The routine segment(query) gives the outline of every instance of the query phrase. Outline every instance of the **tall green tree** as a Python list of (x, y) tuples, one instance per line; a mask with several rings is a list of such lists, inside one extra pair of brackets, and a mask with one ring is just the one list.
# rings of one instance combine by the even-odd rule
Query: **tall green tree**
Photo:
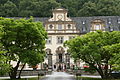
[(39, 63), (43, 61), (44, 61), (44, 57), (45, 53), (44, 51), (45, 45), (45, 40), (47, 36), (47, 34), (43, 27), (42, 23), (38, 22), (33, 22), (32, 19), (24, 20), (26, 19), (21, 19), (17, 20), (4, 18), (0, 18), (0, 26), (3, 26), (4, 33), (1, 39), (1, 41), (4, 47), (7, 52), (7, 56), (8, 54), (10, 59), (9, 63), (10, 65), (11, 61), (15, 61), (17, 62), (16, 66), (11, 68), (9, 74), (10, 78), (12, 79), (16, 79), (18, 67), (19, 67), (20, 63), (24, 64), (23, 65), (19, 74), (18, 78), (20, 78), (21, 72), (26, 64), (26, 63), (32, 66), (34, 66)]
[[(103, 79), (109, 78), (111, 77), (110, 74), (112, 71), (113, 69), (114, 71), (113, 65), (117, 65), (120, 66), (117, 64), (120, 60), (120, 32), (118, 31), (110, 32), (106, 32), (98, 31), (96, 32), (91, 32), (84, 35), (80, 37), (78, 37), (69, 41), (65, 42), (65, 47), (66, 45), (69, 49), (69, 53), (70, 52), (72, 57), (76, 60), (76, 59), (80, 59), (87, 63), (88, 64), (98, 72)], [(116, 63), (112, 61), (115, 61), (116, 59)]]

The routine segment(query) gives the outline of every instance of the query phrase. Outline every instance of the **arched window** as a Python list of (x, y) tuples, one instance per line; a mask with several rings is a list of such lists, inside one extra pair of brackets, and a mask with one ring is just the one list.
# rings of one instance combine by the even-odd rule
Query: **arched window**
[(51, 54), (51, 48), (50, 50), (49, 48), (45, 50), (46, 54), (46, 59), (48, 56), (48, 54)]
[(65, 52), (63, 47), (59, 46), (56, 50), (56, 53), (64, 53)]
[(56, 60), (57, 59), (56, 61), (59, 62), (63, 62), (64, 61), (64, 57), (62, 56), (64, 56), (64, 52), (65, 52), (63, 48), (64, 47), (59, 46), (56, 50), (57, 56)]
[(47, 48), (49, 49), (46, 49), (46, 54), (51, 54), (51, 49)]

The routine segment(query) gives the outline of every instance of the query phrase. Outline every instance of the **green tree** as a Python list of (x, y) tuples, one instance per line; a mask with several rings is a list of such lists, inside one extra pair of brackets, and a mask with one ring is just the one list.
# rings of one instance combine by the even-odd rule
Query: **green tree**
[(111, 16), (115, 15), (113, 16), (118, 15), (119, 12), (120, 14), (119, 8), (117, 8), (118, 4), (120, 4), (120, 0), (99, 0), (97, 4), (98, 11), (98, 15)]
[(12, 19), (0, 18), (0, 25), (3, 26), (4, 33), (2, 37), (1, 41), (5, 49), (6, 51), (7, 49), (7, 56), (8, 54), (10, 59), (9, 63), (11, 63), (11, 61), (15, 61), (17, 62), (16, 66), (11, 68), (9, 74), (11, 79), (16, 79), (16, 76), (18, 68), (21, 62), (23, 65), (19, 74), (19, 77), (17, 78), (21, 78), (20, 77), (21, 72), (24, 67), (26, 63), (32, 66), (34, 66), (39, 63), (43, 61), (44, 59), (45, 52), (44, 51), (45, 45), (45, 41), (47, 34), (43, 27), (42, 23), (38, 22), (33, 22), (32, 19), (27, 19), (29, 20), (22, 19), (16, 20)]
[(98, 14), (97, 12), (97, 8), (96, 3), (90, 1), (86, 3), (82, 6), (84, 7), (78, 11), (78, 16), (94, 16)]
[[(69, 11), (69, 15), (73, 17), (74, 16), (119, 16), (120, 14), (120, 10), (119, 6), (120, 4), (120, 0), (0, 0), (0, 16), (10, 17), (14, 16), (14, 17), (18, 16), (27, 17), (31, 16), (40, 17), (48, 17), (52, 15), (51, 13), (52, 9), (54, 9), (58, 7), (62, 7), (68, 9)], [(5, 6), (7, 7), (3, 8), (5, 4)]]
[[(92, 67), (99, 73), (101, 77), (105, 79), (105, 78), (109, 78), (110, 76), (110, 74), (113, 69), (112, 65), (116, 65), (120, 66), (116, 63), (120, 61), (120, 49), (119, 43), (120, 45), (120, 32), (118, 31), (110, 32), (106, 32), (98, 31), (96, 32), (91, 32), (80, 37), (78, 37), (69, 41), (65, 42), (65, 47), (66, 45), (69, 49), (68, 51), (70, 52), (72, 57), (75, 59), (80, 59), (87, 63), (88, 64)], [(107, 47), (106, 49), (106, 46), (109, 46), (111, 48), (112, 52), (110, 51), (108, 50), (111, 50)], [(118, 60), (115, 64), (115, 62), (112, 63), (113, 60)], [(119, 46), (118, 48), (117, 46), (118, 46)]]
[(109, 63), (110, 64), (112, 65), (112, 69), (116, 71), (119, 71), (120, 69), (120, 63), (119, 65), (120, 61), (120, 42), (119, 44), (115, 44), (106, 46), (103, 47), (105, 53), (108, 53), (114, 55), (110, 60)]
[[(8, 63), (9, 57), (4, 56), (6, 55), (6, 51), (0, 51), (0, 75), (3, 75), (9, 72), (11, 67), (10, 66)], [(1, 45), (0, 44), (0, 46), (1, 46)]]
[(6, 55), (6, 51), (5, 51), (1, 42), (1, 40), (3, 33), (3, 26), (0, 26), (0, 75), (3, 75), (10, 71), (10, 66), (7, 62), (9, 61), (9, 59)]
[(21, 0), (19, 4), (19, 14), (18, 15), (23, 17), (26, 16), (26, 17), (33, 16), (33, 14), (34, 6), (35, 6), (33, 2), (31, 1), (33, 0)]
[(0, 0), (0, 4), (3, 4), (7, 2), (9, 0)]
[(9, 16), (12, 17), (17, 16), (18, 10), (16, 6), (13, 2), (9, 1), (8, 1), (4, 4), (3, 8), (4, 16), (9, 17)]
[(27, 17), (31, 16), (40, 17), (38, 16), (43, 17), (44, 17), (47, 16), (45, 17), (51, 16), (52, 12), (52, 9), (60, 6), (61, 5), (54, 0), (46, 0), (34, 1), (34, 2), (31, 0), (27, 1), (29, 0), (22, 0), (24, 1), (20, 1), (19, 8), (20, 11), (19, 16), (29, 16)]

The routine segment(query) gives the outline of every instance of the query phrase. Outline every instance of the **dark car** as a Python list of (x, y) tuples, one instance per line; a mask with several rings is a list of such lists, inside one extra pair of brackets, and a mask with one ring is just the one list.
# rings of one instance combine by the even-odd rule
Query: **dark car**
[(116, 79), (120, 79), (120, 71), (113, 71), (111, 74), (112, 77)]

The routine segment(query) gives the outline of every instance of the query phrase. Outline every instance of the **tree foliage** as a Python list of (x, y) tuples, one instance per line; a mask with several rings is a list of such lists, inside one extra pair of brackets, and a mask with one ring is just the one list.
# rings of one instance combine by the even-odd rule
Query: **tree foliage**
[(27, 17), (31, 16), (38, 17), (48, 17), (52, 15), (51, 13), (52, 9), (59, 7), (61, 7), (65, 8), (69, 10), (69, 15), (73, 17), (74, 16), (120, 16), (120, 0), (0, 0), (0, 16), (9, 17), (13, 17), (13, 16), (15, 17), (20, 16), (24, 17), (28, 16)]
[(7, 62), (9, 61), (9, 57), (6, 56), (6, 51), (5, 51), (1, 42), (1, 40), (3, 33), (3, 27), (1, 25), (0, 30), (0, 75), (3, 75), (10, 71), (10, 66)]
[[(120, 66), (119, 64), (118, 66), (118, 62), (120, 62), (120, 32), (118, 31), (110, 32), (106, 32), (98, 31), (96, 32), (91, 32), (80, 37), (78, 37), (69, 41), (65, 42), (65, 47), (66, 45), (69, 49), (68, 51), (70, 52), (72, 57), (76, 60), (76, 59), (80, 59), (82, 60), (91, 66), (98, 71), (98, 72), (101, 76), (102, 78), (106, 78), (110, 77), (109, 73), (116, 68), (119, 68)], [(117, 65), (118, 67), (115, 66)]]
[[(10, 61), (14, 61), (18, 62), (17, 63), (15, 67), (12, 67), (10, 74), (9, 74), (11, 78), (16, 78), (16, 71), (17, 71), (20, 64), (21, 63), (25, 65), (26, 63), (32, 66), (34, 66), (39, 63), (43, 61), (44, 59), (45, 51), (44, 53), (45, 44), (45, 40), (47, 36), (47, 34), (42, 25), (42, 23), (38, 22), (33, 22), (32, 19), (27, 19), (29, 20), (22, 19), (16, 20), (12, 19), (0, 18), (0, 26), (3, 26), (3, 30), (4, 32), (1, 39), (1, 43), (2, 43), (4, 47), (7, 52), (8, 57), (9, 55)], [(12, 62), (8, 62), (10, 63)]]

